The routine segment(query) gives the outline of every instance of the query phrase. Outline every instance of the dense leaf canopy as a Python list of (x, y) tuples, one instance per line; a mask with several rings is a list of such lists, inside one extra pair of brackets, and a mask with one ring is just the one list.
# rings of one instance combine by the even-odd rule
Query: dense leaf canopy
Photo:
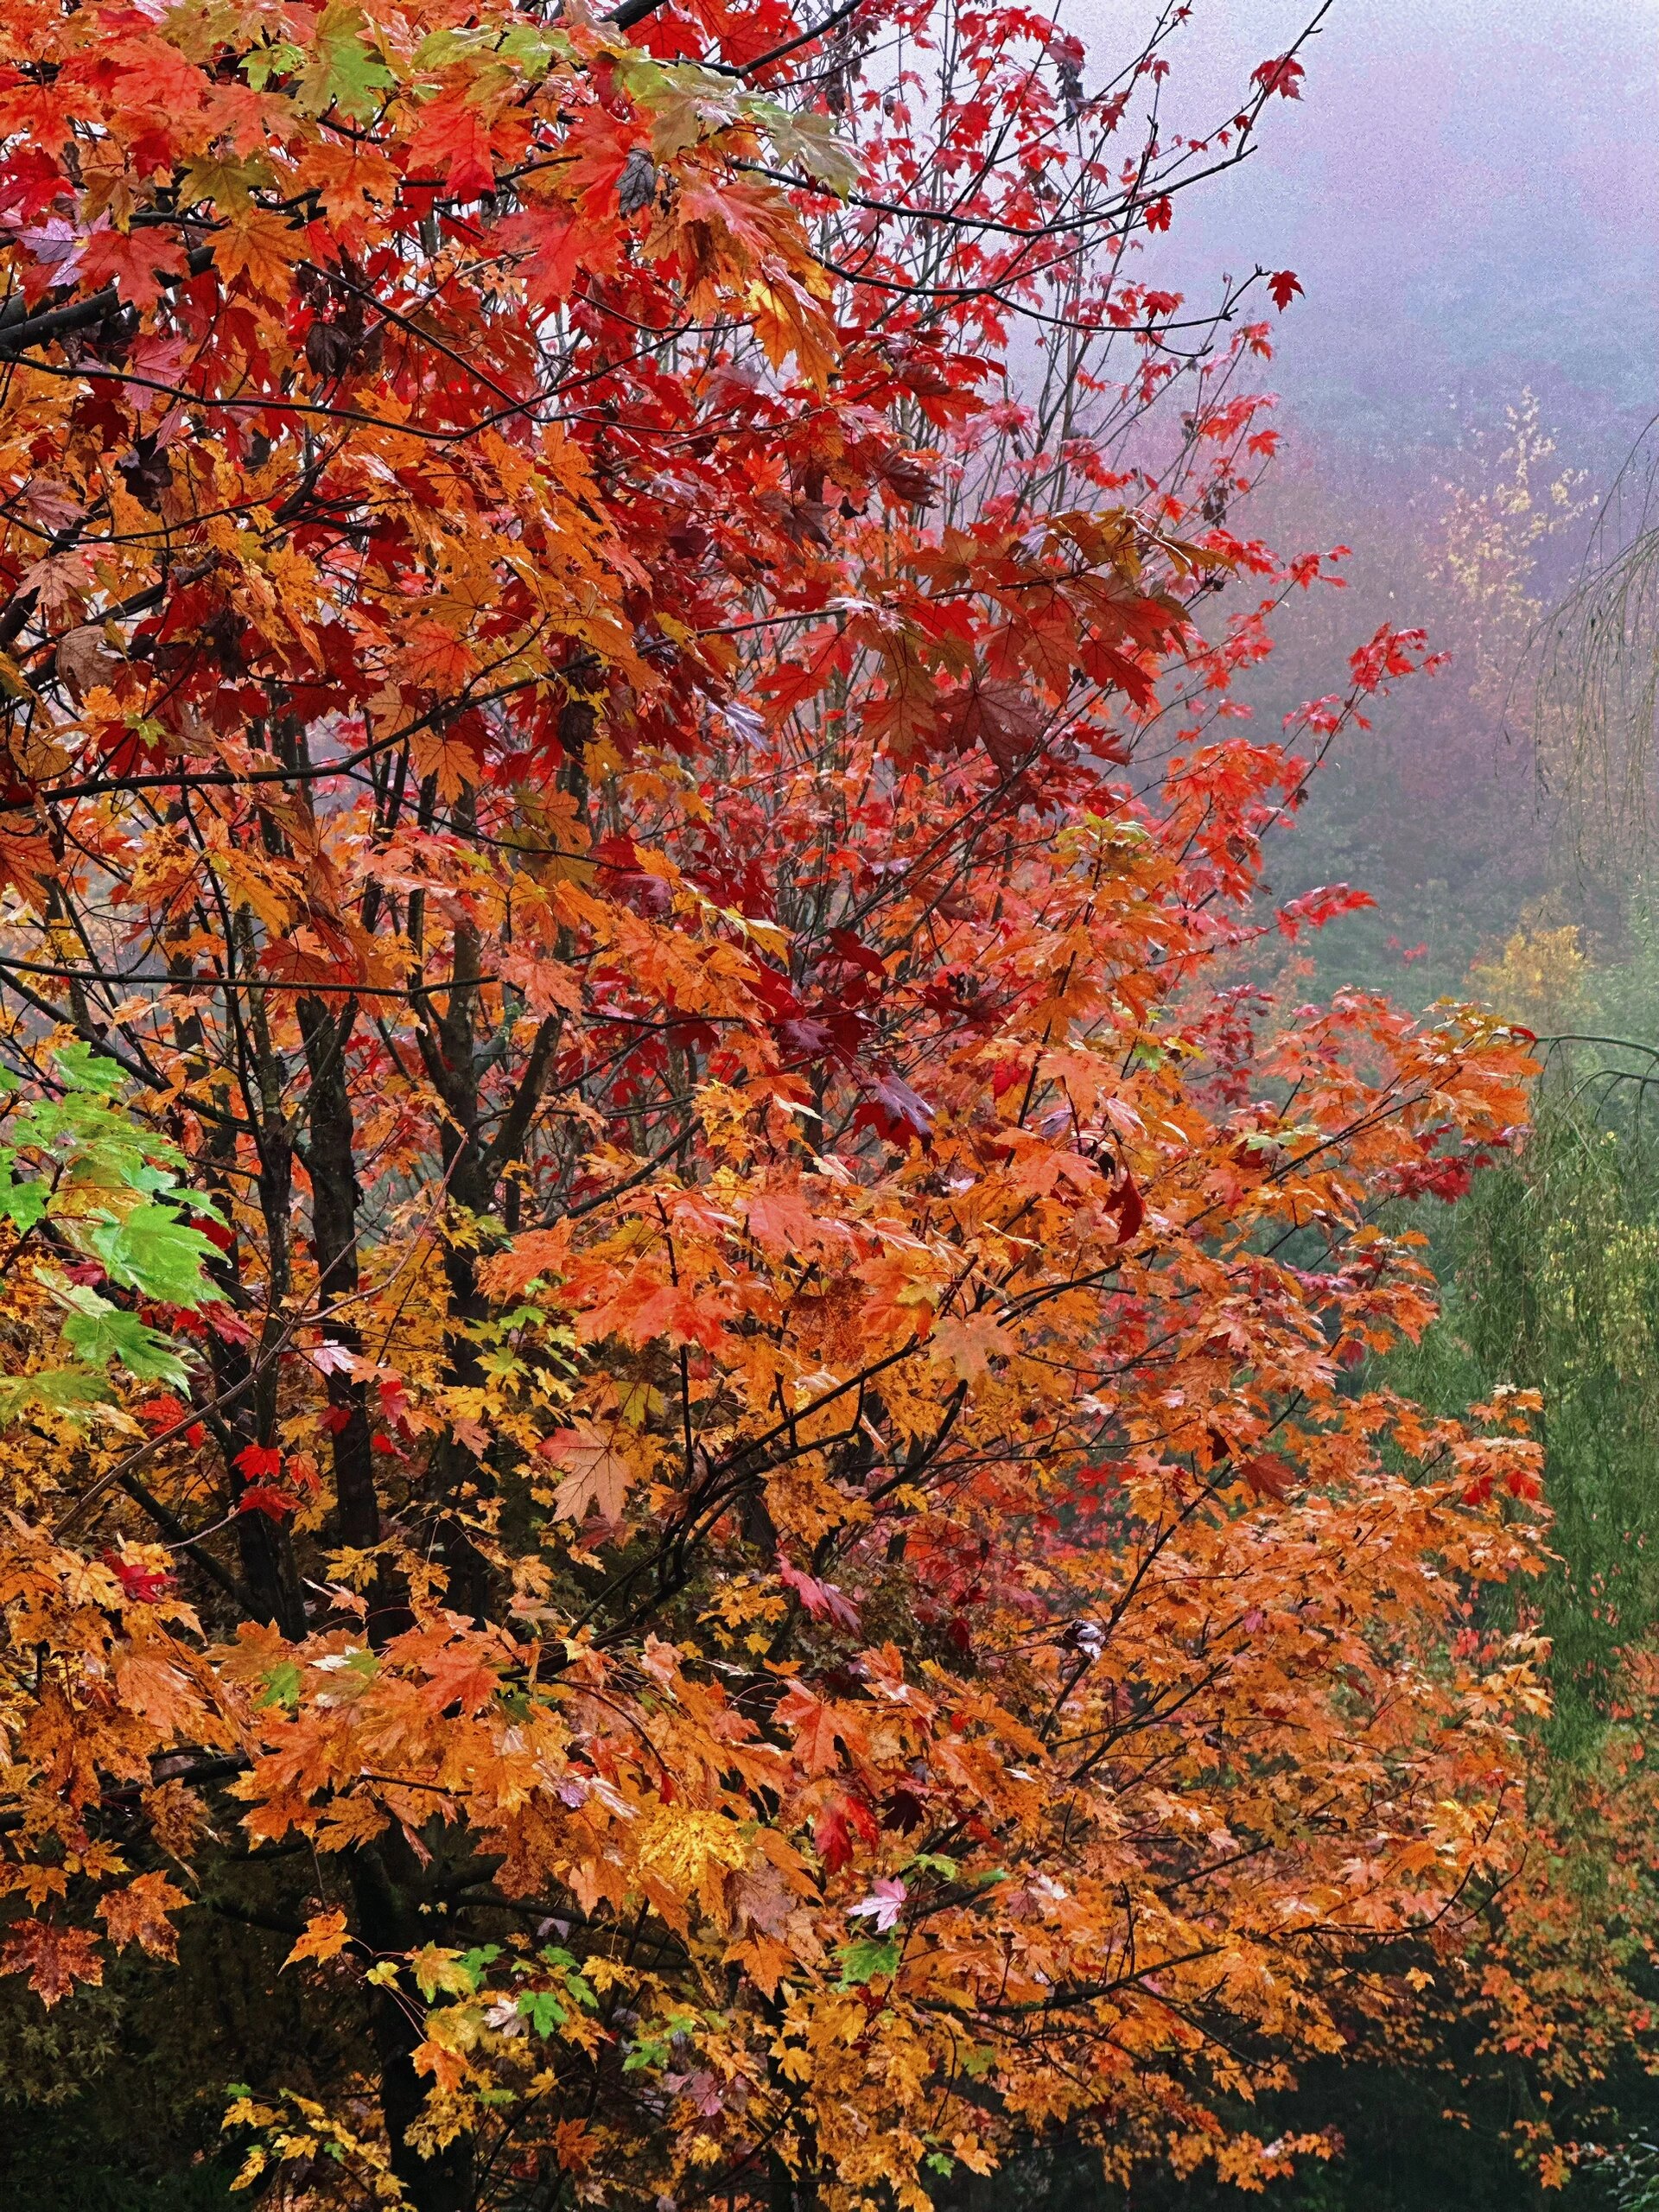
[[(1240, 950), (1274, 919), (1260, 871), (1330, 735), (1423, 655), (1385, 631), (1290, 732), (1260, 735), (1230, 710), (1276, 598), (1324, 581), (1230, 532), (1228, 505), (1272, 445), (1246, 376), (1268, 344), (1243, 288), (1199, 314), (1135, 273), (1181, 189), (1241, 154), (1301, 65), (1270, 56), (1204, 141), (1159, 137), (1167, 25), (1098, 86), (1076, 41), (1026, 10), (865, 0), (813, 23), (776, 0), (547, 15), (487, 0), (14, 6), (0, 22), (0, 614), (6, 780), (0, 796), (8, 1368), (0, 1699), (6, 1967), (51, 2007), (207, 1914), (287, 1936), (241, 1959), (307, 2030), (241, 2051), (229, 2118), (249, 2178), (289, 2205), (906, 2204), (1051, 2123), (1254, 2180), (1294, 2156), (1236, 2121), (1298, 2058), (1394, 2029), (1516, 1853), (1532, 1643), (1465, 1630), (1470, 1593), (1534, 1562), (1535, 1447), (1513, 1397), (1465, 1427), (1357, 1382), (1357, 1363), (1426, 1324), (1433, 1288), (1397, 1202), (1455, 1189), (1523, 1118), (1522, 1045), (1475, 1015), (1412, 1023), (1371, 998), (1282, 1009), (1244, 979)], [(1337, 888), (1276, 917), (1291, 938), (1347, 901)]]

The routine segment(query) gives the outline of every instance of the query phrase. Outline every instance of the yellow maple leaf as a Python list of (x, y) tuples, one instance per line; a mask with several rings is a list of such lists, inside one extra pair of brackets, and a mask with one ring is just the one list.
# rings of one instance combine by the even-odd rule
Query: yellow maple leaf
[(638, 1852), (639, 1866), (659, 1873), (680, 1885), (687, 1887), (699, 1881), (710, 1864), (734, 1869), (746, 1866), (750, 1852), (735, 1823), (722, 1815), (699, 1809), (664, 1807), (651, 1815), (639, 1836)]
[(436, 1994), (472, 1995), (474, 1986), (474, 1977), (462, 1961), (462, 1955), (456, 1950), (429, 1943), (411, 1955), (410, 1965), (421, 1992), (429, 2001)]

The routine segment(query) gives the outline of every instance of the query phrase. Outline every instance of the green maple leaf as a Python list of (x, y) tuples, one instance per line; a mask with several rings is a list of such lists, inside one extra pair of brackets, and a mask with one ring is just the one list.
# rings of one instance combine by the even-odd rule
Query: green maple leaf
[(854, 1942), (842, 1948), (839, 1954), (842, 1971), (840, 1986), (842, 1990), (862, 1986), (879, 1976), (891, 1977), (897, 1970), (900, 1954), (897, 1940), (867, 1937)]
[(200, 1231), (182, 1223), (170, 1207), (149, 1204), (132, 1208), (118, 1218), (94, 1229), (86, 1241), (115, 1281), (170, 1305), (194, 1307), (221, 1295), (203, 1272), (215, 1249)]
[(474, 1993), (481, 1987), (487, 1967), (501, 1955), (499, 1945), (486, 1944), (472, 1948), (465, 1954), (461, 1962), (463, 1969), (470, 1978), (472, 1988)]
[(333, 108), (348, 119), (365, 122), (375, 118), (397, 80), (378, 54), (366, 43), (367, 20), (361, 8), (334, 0), (318, 20), (312, 57), (299, 76), (295, 91), (301, 106), (320, 115)]
[(305, 58), (302, 49), (289, 41), (278, 41), (256, 48), (246, 56), (242, 64), (243, 73), (251, 86), (257, 91), (264, 91), (274, 79), (289, 77), (303, 67)]
[[(6, 1116), (7, 1146), (0, 1148), (0, 1216), (26, 1233), (45, 1217), (57, 1220), (72, 1243), (101, 1259), (109, 1273), (124, 1286), (174, 1304), (196, 1306), (220, 1295), (203, 1271), (214, 1255), (211, 1243), (162, 1200), (181, 1204), (187, 1160), (175, 1143), (146, 1128), (118, 1102), (125, 1078), (117, 1064), (77, 1042), (54, 1054), (54, 1072), (62, 1095), (11, 1106)], [(217, 1219), (211, 1199), (194, 1198), (193, 1211)], [(16, 1093), (16, 1081), (6, 1080), (0, 1091)]]
[(0, 1427), (7, 1427), (31, 1413), (44, 1412), (75, 1415), (89, 1406), (108, 1403), (111, 1393), (102, 1376), (82, 1369), (48, 1369), (25, 1375), (0, 1379)]
[(746, 109), (766, 129), (779, 162), (794, 167), (840, 198), (845, 198), (857, 182), (860, 172), (856, 154), (838, 135), (829, 115), (810, 111), (792, 111), (757, 96), (744, 102)]
[(114, 1361), (139, 1380), (179, 1387), (188, 1380), (184, 1358), (168, 1338), (83, 1286), (70, 1285), (57, 1294), (70, 1310), (62, 1325), (62, 1336), (76, 1355), (90, 1367), (100, 1368)]
[(126, 1079), (120, 1067), (113, 1061), (99, 1054), (84, 1042), (74, 1041), (59, 1047), (54, 1056), (56, 1074), (68, 1089), (109, 1097), (118, 1096)]
[(529, 2019), (536, 2033), (544, 2039), (568, 2019), (569, 2014), (550, 1991), (539, 1990), (522, 1992), (516, 2001), (518, 2013)]
[(47, 1213), (48, 1186), (43, 1178), (20, 1181), (12, 1176), (12, 1155), (0, 1154), (0, 1215), (26, 1233)]
[(299, 1666), (290, 1659), (277, 1662), (263, 1675), (264, 1691), (257, 1702), (260, 1706), (279, 1705), (290, 1713), (297, 1711), (302, 1683), (302, 1676)]

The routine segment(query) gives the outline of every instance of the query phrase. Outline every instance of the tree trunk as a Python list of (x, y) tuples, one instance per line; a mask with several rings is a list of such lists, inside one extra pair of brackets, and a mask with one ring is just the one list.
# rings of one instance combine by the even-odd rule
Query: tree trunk
[[(421, 2041), (420, 2002), (414, 1990), (376, 1987), (372, 1992), (371, 2029), (379, 2069), (381, 2108), (393, 2171), (416, 2212), (474, 2212), (476, 2182), (474, 2144), (471, 2134), (463, 2133), (427, 2158), (411, 2139), (425, 2105), (429, 2082), (416, 2068), (413, 2056)], [(400, 1840), (385, 1840), (359, 1850), (353, 1856), (352, 1876), (359, 1933), (371, 1948), (384, 1954), (408, 1951), (423, 1941), (409, 1881), (398, 1879), (389, 1859), (408, 1856), (410, 1877), (414, 1873), (412, 1856)]]
[[(355, 1358), (362, 1351), (362, 1337), (351, 1309), (335, 1315), (330, 1309), (354, 1297), (359, 1287), (357, 1231), (359, 1191), (354, 1163), (355, 1122), (346, 1077), (346, 1052), (354, 1010), (349, 1005), (334, 1019), (314, 999), (305, 999), (298, 1007), (309, 1077), (306, 1161), (312, 1188), (312, 1232), (326, 1341)], [(333, 1417), (332, 1451), (338, 1534), (343, 1545), (369, 1549), (380, 1541), (382, 1530), (364, 1384), (350, 1374), (335, 1370), (327, 1376), (327, 1394)]]

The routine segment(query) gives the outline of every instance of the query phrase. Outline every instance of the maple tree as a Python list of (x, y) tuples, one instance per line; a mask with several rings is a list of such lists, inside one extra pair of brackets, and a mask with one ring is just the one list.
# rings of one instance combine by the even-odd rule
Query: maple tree
[(1228, 694), (1281, 597), (1325, 578), (1234, 533), (1228, 507), (1273, 447), (1247, 372), (1297, 279), (1264, 271), (1201, 314), (1140, 273), (1179, 192), (1243, 153), (1303, 65), (1272, 56), (1206, 138), (1168, 135), (1156, 112), (1179, 10), (1100, 88), (1076, 40), (1030, 11), (863, 0), (812, 22), (776, 0), (542, 15), (484, 5), (21, 4), (1, 24), (3, 910), (7, 1374), (3, 1966), (51, 2007), (132, 1945), (167, 1967), (194, 1897), (287, 1929), (281, 1986), (352, 2029), (334, 2058), (249, 2050), (227, 2114), (248, 2182), (294, 2203), (924, 2202), (1052, 2124), (1255, 2183), (1318, 2144), (1263, 2143), (1224, 2115), (1313, 2052), (1392, 2026), (1515, 1850), (1533, 1640), (1456, 1641), (1465, 1595), (1537, 1559), (1528, 1401), (1497, 1399), (1469, 1427), (1356, 1382), (1357, 1362), (1426, 1325), (1433, 1287), (1399, 1204), (1454, 1191), (1522, 1120), (1525, 1052), (1495, 1019), (1407, 1020), (1370, 997), (1279, 1010), (1228, 966), (1254, 931), (1314, 928), (1353, 893), (1266, 901), (1261, 858), (1332, 739), (1424, 652), (1386, 631), (1282, 737), (1244, 728)]

